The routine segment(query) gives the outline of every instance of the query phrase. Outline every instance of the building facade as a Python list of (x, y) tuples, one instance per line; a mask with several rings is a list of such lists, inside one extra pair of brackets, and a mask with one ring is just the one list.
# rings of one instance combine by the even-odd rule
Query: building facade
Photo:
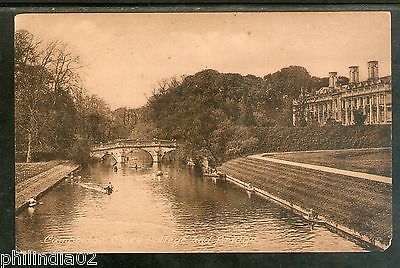
[(334, 122), (344, 125), (352, 125), (356, 123), (355, 116), (362, 114), (365, 118), (364, 124), (391, 124), (392, 120), (392, 99), (391, 76), (379, 77), (378, 61), (368, 61), (368, 80), (359, 82), (359, 66), (349, 66), (349, 83), (345, 85), (338, 85), (337, 80), (337, 72), (329, 72), (329, 86), (320, 88), (313, 95), (309, 96), (300, 95), (299, 99), (293, 102), (293, 125), (299, 125), (301, 120), (308, 122), (311, 121), (316, 122), (320, 125), (324, 125), (330, 122)]

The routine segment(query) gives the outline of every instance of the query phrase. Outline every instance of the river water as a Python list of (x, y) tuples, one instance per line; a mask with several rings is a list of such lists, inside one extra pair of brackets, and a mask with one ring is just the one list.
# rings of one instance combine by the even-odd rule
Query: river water
[[(274, 203), (253, 195), (250, 198), (246, 192), (233, 184), (220, 182), (214, 183), (211, 179), (199, 177), (192, 169), (175, 165), (156, 165), (136, 169), (131, 166), (121, 166), (116, 173), (109, 164), (96, 163), (81, 171), (81, 178), (71, 182), (62, 182), (41, 198), (34, 211), (25, 211), (16, 217), (16, 243), (19, 250), (33, 250), (39, 252), (244, 252), (254, 251), (275, 252), (343, 251), (365, 251), (362, 247), (320, 226), (311, 227), (302, 217)], [(114, 192), (110, 195), (103, 193), (99, 188), (106, 186), (109, 181), (114, 185)], [(162, 176), (156, 175), (159, 170), (163, 172)]]

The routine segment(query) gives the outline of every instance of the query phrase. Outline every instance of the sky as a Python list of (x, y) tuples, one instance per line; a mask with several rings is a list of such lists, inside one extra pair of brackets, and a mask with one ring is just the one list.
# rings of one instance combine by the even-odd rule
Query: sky
[(360, 80), (367, 79), (367, 61), (372, 60), (379, 60), (379, 76), (391, 75), (390, 12), (260, 12), (258, 13), (129, 13), (119, 14), (115, 13), (33, 14), (18, 15), (15, 20), (16, 30), (23, 29), (30, 31), (38, 38), (46, 41), (59, 40), (67, 42), (72, 51), (81, 58), (82, 63), (86, 66), (82, 72), (85, 87), (89, 93), (94, 94), (104, 99), (112, 109), (123, 107), (137, 108), (143, 105), (161, 80), (193, 74), (199, 71), (210, 68), (225, 73), (253, 74), (260, 77), (291, 65), (299, 65), (305, 67), (313, 76), (326, 77), (329, 71), (337, 71), (339, 75), (348, 76), (348, 67), (352, 65), (360, 65)]

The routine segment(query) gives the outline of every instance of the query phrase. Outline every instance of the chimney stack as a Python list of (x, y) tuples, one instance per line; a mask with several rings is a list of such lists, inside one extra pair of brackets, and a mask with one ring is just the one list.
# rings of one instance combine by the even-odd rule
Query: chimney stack
[(377, 79), (379, 78), (378, 67), (378, 61), (369, 61), (368, 64), (368, 79)]
[(329, 72), (329, 86), (330, 88), (334, 88), (336, 87), (337, 79), (337, 72)]
[(359, 81), (359, 66), (350, 66), (349, 69), (349, 74), (350, 72), (349, 79), (349, 83), (358, 83)]

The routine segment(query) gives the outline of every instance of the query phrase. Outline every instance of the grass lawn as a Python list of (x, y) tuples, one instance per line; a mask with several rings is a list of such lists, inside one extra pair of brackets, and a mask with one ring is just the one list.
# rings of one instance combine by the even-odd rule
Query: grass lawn
[(306, 152), (284, 153), (279, 153), (268, 155), (268, 156), (290, 161), (312, 164), (331, 167), (341, 169), (361, 172), (373, 174), (390, 177), (392, 176), (392, 153), (391, 149), (386, 149), (373, 149), (343, 150), (320, 152)]
[(391, 185), (373, 181), (355, 178), (347, 176), (306, 169), (287, 165), (279, 164), (264, 160), (244, 157), (232, 160), (223, 164), (219, 170), (225, 173), (283, 199), (306, 209), (312, 209), (327, 218), (331, 220), (374, 238), (388, 244), (391, 236), (391, 218), (392, 190)]
[(35, 176), (52, 168), (56, 166), (62, 162), (63, 161), (54, 160), (52, 161), (43, 162), (25, 163), (15, 163), (15, 184), (17, 184), (31, 177)]

